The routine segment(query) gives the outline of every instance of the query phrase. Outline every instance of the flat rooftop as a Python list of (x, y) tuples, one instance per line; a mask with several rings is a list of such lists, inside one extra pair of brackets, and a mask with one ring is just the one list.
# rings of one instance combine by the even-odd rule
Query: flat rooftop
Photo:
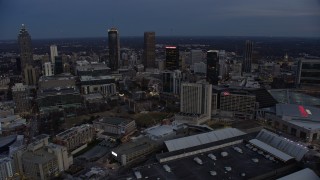
[[(170, 161), (164, 163), (160, 163), (148, 166), (140, 167), (134, 170), (141, 172), (142, 177), (147, 177), (150, 179), (179, 179), (190, 180), (225, 179), (240, 179), (238, 180), (248, 179), (262, 175), (280, 168), (286, 166), (287, 164), (275, 160), (271, 160), (268, 158), (266, 158), (267, 154), (261, 154), (247, 147), (245, 143), (240, 143), (233, 146), (229, 146), (215, 150), (204, 153), (191, 156), (181, 159)], [(163, 165), (167, 165), (171, 168), (171, 172), (164, 171)], [(202, 165), (198, 164), (193, 158), (197, 157), (202, 160)], [(209, 154), (213, 154), (217, 160), (213, 160), (207, 156)], [(216, 176), (212, 176), (209, 171), (214, 171), (218, 174)], [(240, 153), (233, 148), (236, 147), (242, 149), (242, 153)], [(224, 157), (220, 154), (224, 152), (228, 153), (228, 155)], [(226, 170), (226, 167), (231, 167), (230, 171)], [(258, 163), (253, 161), (258, 160)]]
[(301, 120), (307, 122), (320, 123), (320, 108), (313, 107), (311, 106), (307, 106), (292, 104), (277, 104), (276, 107), (276, 115), (279, 116), (286, 117), (290, 117), (294, 120)]
[(320, 106), (320, 99), (316, 97), (311, 96), (303, 93), (304, 92), (298, 92), (286, 89), (274, 89), (272, 90), (268, 90), (268, 91), (279, 103), (292, 104), (297, 104), (311, 106)]
[(97, 123), (102, 123), (114, 125), (116, 126), (121, 125), (125, 125), (133, 121), (132, 119), (123, 118), (117, 117), (101, 117), (103, 118), (98, 118), (100, 119), (93, 121)]

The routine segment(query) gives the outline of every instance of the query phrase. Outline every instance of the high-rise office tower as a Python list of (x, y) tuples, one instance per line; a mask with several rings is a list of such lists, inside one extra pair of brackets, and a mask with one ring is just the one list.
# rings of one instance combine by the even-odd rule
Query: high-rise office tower
[(191, 64), (198, 63), (202, 62), (203, 57), (203, 53), (202, 50), (197, 49), (197, 50), (194, 49), (190, 51), (191, 59)]
[(54, 70), (54, 74), (57, 75), (63, 73), (63, 68), (64, 70), (62, 56), (57, 56), (55, 57)]
[(166, 69), (170, 70), (174, 70), (179, 69), (179, 49), (175, 46), (167, 46), (166, 49), (166, 64), (165, 62)]
[(109, 65), (112, 71), (114, 71), (118, 69), (120, 64), (120, 42), (118, 30), (116, 28), (112, 28), (108, 30), (108, 37), (109, 55)]
[(248, 40), (247, 40), (245, 44), (245, 47), (244, 56), (242, 68), (243, 68), (243, 72), (250, 73), (251, 71), (252, 56), (253, 52), (253, 42)]
[(53, 76), (54, 74), (54, 67), (52, 63), (50, 62), (46, 62), (43, 64), (44, 74), (46, 76)]
[(219, 51), (215, 50), (210, 50), (208, 51), (207, 52), (207, 80), (210, 84), (214, 85), (218, 85), (219, 77), (219, 60), (218, 55)]
[(26, 64), (30, 64), (30, 66), (33, 62), (33, 54), (32, 50), (31, 37), (26, 29), (24, 24), (23, 23), (18, 36), (18, 41), (20, 50), (21, 68), (23, 70), (25, 68)]
[(180, 111), (184, 113), (197, 114), (204, 114), (210, 117), (211, 116), (212, 86), (211, 84), (203, 83), (182, 83), (181, 86), (180, 107)]
[(143, 64), (145, 68), (154, 68), (155, 66), (155, 32), (145, 32), (144, 35), (144, 51)]
[(50, 55), (51, 61), (54, 65), (55, 61), (55, 56), (58, 56), (58, 52), (57, 47), (56, 45), (51, 45), (50, 48)]
[(162, 91), (166, 93), (180, 94), (180, 89), (182, 78), (182, 72), (179, 70), (175, 70), (173, 71), (163, 71), (161, 74), (162, 79), (163, 87)]

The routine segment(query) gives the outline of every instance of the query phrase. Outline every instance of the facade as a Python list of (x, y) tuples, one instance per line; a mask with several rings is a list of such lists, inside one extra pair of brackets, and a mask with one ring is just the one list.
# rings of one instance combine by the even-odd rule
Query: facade
[(320, 84), (320, 59), (300, 59), (298, 62), (297, 82), (297, 85), (304, 87), (305, 86), (319, 86)]
[(105, 96), (111, 96), (116, 94), (116, 90), (115, 79), (110, 76), (98, 76), (94, 77), (90, 76), (82, 76), (80, 77), (81, 89), (81, 93), (83, 94), (87, 94), (96, 93), (98, 92)]
[(94, 62), (89, 63), (88, 61), (77, 61), (76, 70), (76, 75), (81, 76), (106, 76), (111, 74), (111, 70), (106, 64), (100, 63), (92, 63)]
[(54, 67), (52, 63), (50, 62), (45, 62), (43, 66), (45, 67), (43, 67), (44, 71), (44, 76), (53, 76), (54, 74)]
[(25, 64), (24, 73), (24, 80), (27, 85), (36, 85), (38, 80), (38, 77), (37, 68), (36, 68), (33, 66), (29, 64), (27, 64), (26, 66)]
[(212, 86), (211, 84), (201, 83), (183, 83), (181, 84), (180, 107), (180, 111), (181, 112), (176, 115), (176, 121), (179, 122), (187, 123), (192, 124), (199, 124), (203, 123), (211, 118), (212, 93)]
[(62, 56), (55, 56), (54, 61), (55, 61), (54, 64), (54, 72), (56, 75), (61, 74), (65, 71), (62, 70), (64, 70)]
[(174, 46), (167, 46), (166, 49), (166, 57), (165, 68), (168, 70), (175, 70), (179, 69), (179, 51), (178, 47)]
[(15, 103), (15, 111), (19, 113), (28, 112), (31, 108), (31, 101), (29, 97), (29, 91), (26, 86), (21, 83), (16, 83), (12, 88), (13, 99)]
[(163, 92), (167, 93), (180, 94), (180, 90), (182, 78), (182, 74), (180, 70), (177, 70), (173, 71), (165, 71), (161, 72), (162, 82), (162, 88)]
[(58, 56), (58, 52), (57, 47), (56, 45), (51, 45), (50, 48), (50, 57), (52, 64), (55, 64), (55, 57)]
[(218, 85), (219, 79), (219, 60), (218, 55), (219, 51), (215, 50), (210, 50), (208, 51), (207, 52), (207, 80), (210, 84), (214, 85)]
[(51, 89), (39, 90), (37, 94), (38, 94), (37, 98), (36, 100), (39, 108), (40, 114), (46, 114), (51, 112), (64, 111), (64, 115), (67, 117), (71, 117), (76, 115), (78, 109), (82, 108), (82, 105), (83, 101), (80, 92), (74, 88), (57, 88), (55, 89)]
[(244, 59), (242, 64), (243, 72), (248, 73), (252, 72), (251, 71), (252, 58), (253, 50), (253, 42), (248, 40), (247, 40), (245, 44)]
[(212, 89), (212, 85), (203, 83), (182, 83), (181, 86), (181, 102), (180, 111), (184, 113), (197, 114), (205, 114), (209, 116), (211, 116), (211, 103)]
[(23, 173), (26, 178), (31, 179), (51, 179), (59, 175), (63, 171), (68, 170), (69, 166), (73, 163), (73, 158), (67, 152), (65, 147), (54, 144), (48, 142), (49, 136), (43, 134), (36, 137), (35, 138), (32, 143), (29, 144), (28, 147), (19, 149), (18, 151), (14, 153), (15, 165), (18, 168), (17, 171)]
[(60, 133), (56, 135), (55, 140), (56, 138), (56, 143), (60, 145), (65, 146), (69, 152), (71, 152), (84, 145), (90, 142), (94, 139), (95, 135), (95, 131), (92, 125), (87, 124), (83, 124), (83, 125), (75, 127), (72, 128)]
[(11, 158), (7, 157), (3, 157), (5, 158), (0, 158), (0, 180), (4, 180), (8, 179), (14, 175), (14, 164)]
[(143, 64), (145, 68), (155, 68), (155, 32), (145, 32), (144, 35), (144, 53)]
[(191, 64), (199, 63), (203, 61), (203, 54), (202, 50), (192, 50), (190, 51), (191, 59)]
[(220, 93), (220, 115), (225, 116), (229, 116), (240, 119), (253, 119), (256, 108), (256, 96), (252, 94), (243, 93), (231, 92), (226, 91)]
[(31, 37), (26, 29), (24, 24), (23, 23), (19, 33), (18, 38), (18, 40), (20, 51), (21, 69), (24, 69), (25, 65), (28, 64), (32, 64), (33, 62), (33, 54), (31, 41)]
[(40, 90), (51, 89), (58, 88), (58, 87), (62, 88), (66, 88), (67, 87), (71, 88), (76, 86), (76, 76), (74, 76), (70, 74), (59, 74), (61, 75), (47, 76), (41, 76), (39, 79), (39, 84), (38, 82), (39, 88)]
[(118, 70), (118, 69), (120, 65), (120, 40), (118, 30), (114, 28), (112, 28), (108, 30), (108, 34), (109, 50), (109, 67), (110, 67), (112, 71)]
[(195, 74), (206, 74), (207, 70), (207, 66), (204, 62), (200, 62), (198, 63), (194, 63), (193, 66), (193, 70)]
[(126, 119), (122, 118), (110, 117), (105, 117), (94, 121), (93, 123), (94, 127), (98, 130), (103, 130), (104, 132), (113, 134), (120, 135), (128, 134), (136, 130), (136, 124), (134, 120)]

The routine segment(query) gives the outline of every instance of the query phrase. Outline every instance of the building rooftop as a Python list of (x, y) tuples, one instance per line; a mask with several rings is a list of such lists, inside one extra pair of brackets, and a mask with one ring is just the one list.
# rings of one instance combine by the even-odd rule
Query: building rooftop
[(284, 117), (288, 117), (292, 119), (293, 120), (301, 120), (307, 122), (320, 123), (320, 109), (315, 107), (309, 106), (298, 105), (292, 104), (277, 104), (276, 107), (276, 115), (279, 116)]
[(103, 118), (98, 118), (100, 119), (93, 121), (99, 123), (104, 123), (113, 125), (117, 126), (119, 125), (123, 125), (123, 126), (133, 121), (134, 120), (124, 118), (116, 117), (101, 117)]
[(160, 126), (156, 126), (146, 129), (145, 131), (147, 135), (159, 138), (164, 137), (169, 134), (173, 133), (175, 128), (175, 127), (171, 125), (158, 125)]
[(279, 103), (290, 104), (297, 104), (311, 106), (320, 106), (320, 100), (319, 98), (308, 95), (301, 92), (298, 92), (287, 89), (274, 89), (272, 90), (268, 90), (268, 91)]
[[(178, 179), (191, 180), (198, 179), (196, 180), (218, 179), (216, 180), (225, 179), (237, 179), (241, 180), (248, 179), (260, 176), (276, 170), (287, 165), (284, 163), (266, 158), (267, 154), (260, 154), (247, 147), (245, 143), (241, 143), (233, 145), (202, 153), (176, 160), (172, 160), (164, 163), (154, 164), (136, 168), (133, 170), (140, 172), (142, 177), (148, 177), (148, 179)], [(215, 156), (217, 160), (214, 160), (209, 157), (209, 153)], [(202, 163), (197, 163), (195, 160), (196, 157), (200, 159)], [(164, 165), (168, 165), (170, 172), (165, 170)]]
[(302, 179), (311, 180), (320, 180), (319, 175), (318, 177), (316, 173), (315, 175), (315, 172), (308, 168), (306, 168), (302, 170), (296, 172), (283, 177), (276, 180), (298, 180)]
[(62, 132), (56, 135), (56, 137), (61, 138), (59, 139), (64, 139), (69, 137), (69, 136), (74, 134), (77, 133), (81, 133), (82, 131), (82, 130), (92, 127), (92, 125), (88, 124), (82, 124), (82, 125), (74, 127), (73, 127)]
[(222, 129), (205, 133), (185, 137), (171, 140), (167, 141), (165, 141), (165, 144), (170, 152), (197, 146), (210, 143), (217, 141), (234, 137), (242, 135), (246, 134), (245, 133), (237, 129), (233, 128), (224, 128), (226, 129)]
[(9, 135), (11, 136), (0, 137), (0, 148), (2, 148), (2, 147), (10, 145), (16, 140), (17, 136), (18, 135)]
[(129, 154), (138, 151), (142, 149), (146, 149), (146, 147), (153, 146), (155, 145), (155, 142), (149, 139), (148, 137), (144, 136), (142, 137), (137, 139), (133, 141), (126, 143), (123, 144), (116, 148), (111, 151), (115, 152), (118, 155), (125, 154)]

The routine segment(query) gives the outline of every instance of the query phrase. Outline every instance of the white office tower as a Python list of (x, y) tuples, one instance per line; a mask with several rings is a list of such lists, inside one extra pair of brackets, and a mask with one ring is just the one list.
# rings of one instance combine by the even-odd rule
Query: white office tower
[(177, 122), (183, 123), (194, 124), (201, 124), (205, 122), (211, 118), (211, 114), (212, 92), (212, 85), (207, 83), (182, 83), (181, 86), (180, 109), (180, 113), (175, 116)]
[(14, 173), (13, 163), (12, 159), (8, 157), (5, 157), (1, 158), (0, 156), (0, 180), (10, 179), (10, 177), (13, 177)]
[(192, 64), (197, 63), (199, 63), (203, 61), (203, 54), (202, 50), (191, 50), (191, 60)]
[(58, 56), (57, 46), (55, 45), (51, 45), (50, 48), (50, 53), (51, 61), (54, 65), (55, 61), (55, 57)]
[(43, 66), (44, 66), (43, 70), (44, 68), (44, 75), (47, 76), (53, 76), (54, 74), (54, 67), (52, 63), (50, 62), (45, 62)]

